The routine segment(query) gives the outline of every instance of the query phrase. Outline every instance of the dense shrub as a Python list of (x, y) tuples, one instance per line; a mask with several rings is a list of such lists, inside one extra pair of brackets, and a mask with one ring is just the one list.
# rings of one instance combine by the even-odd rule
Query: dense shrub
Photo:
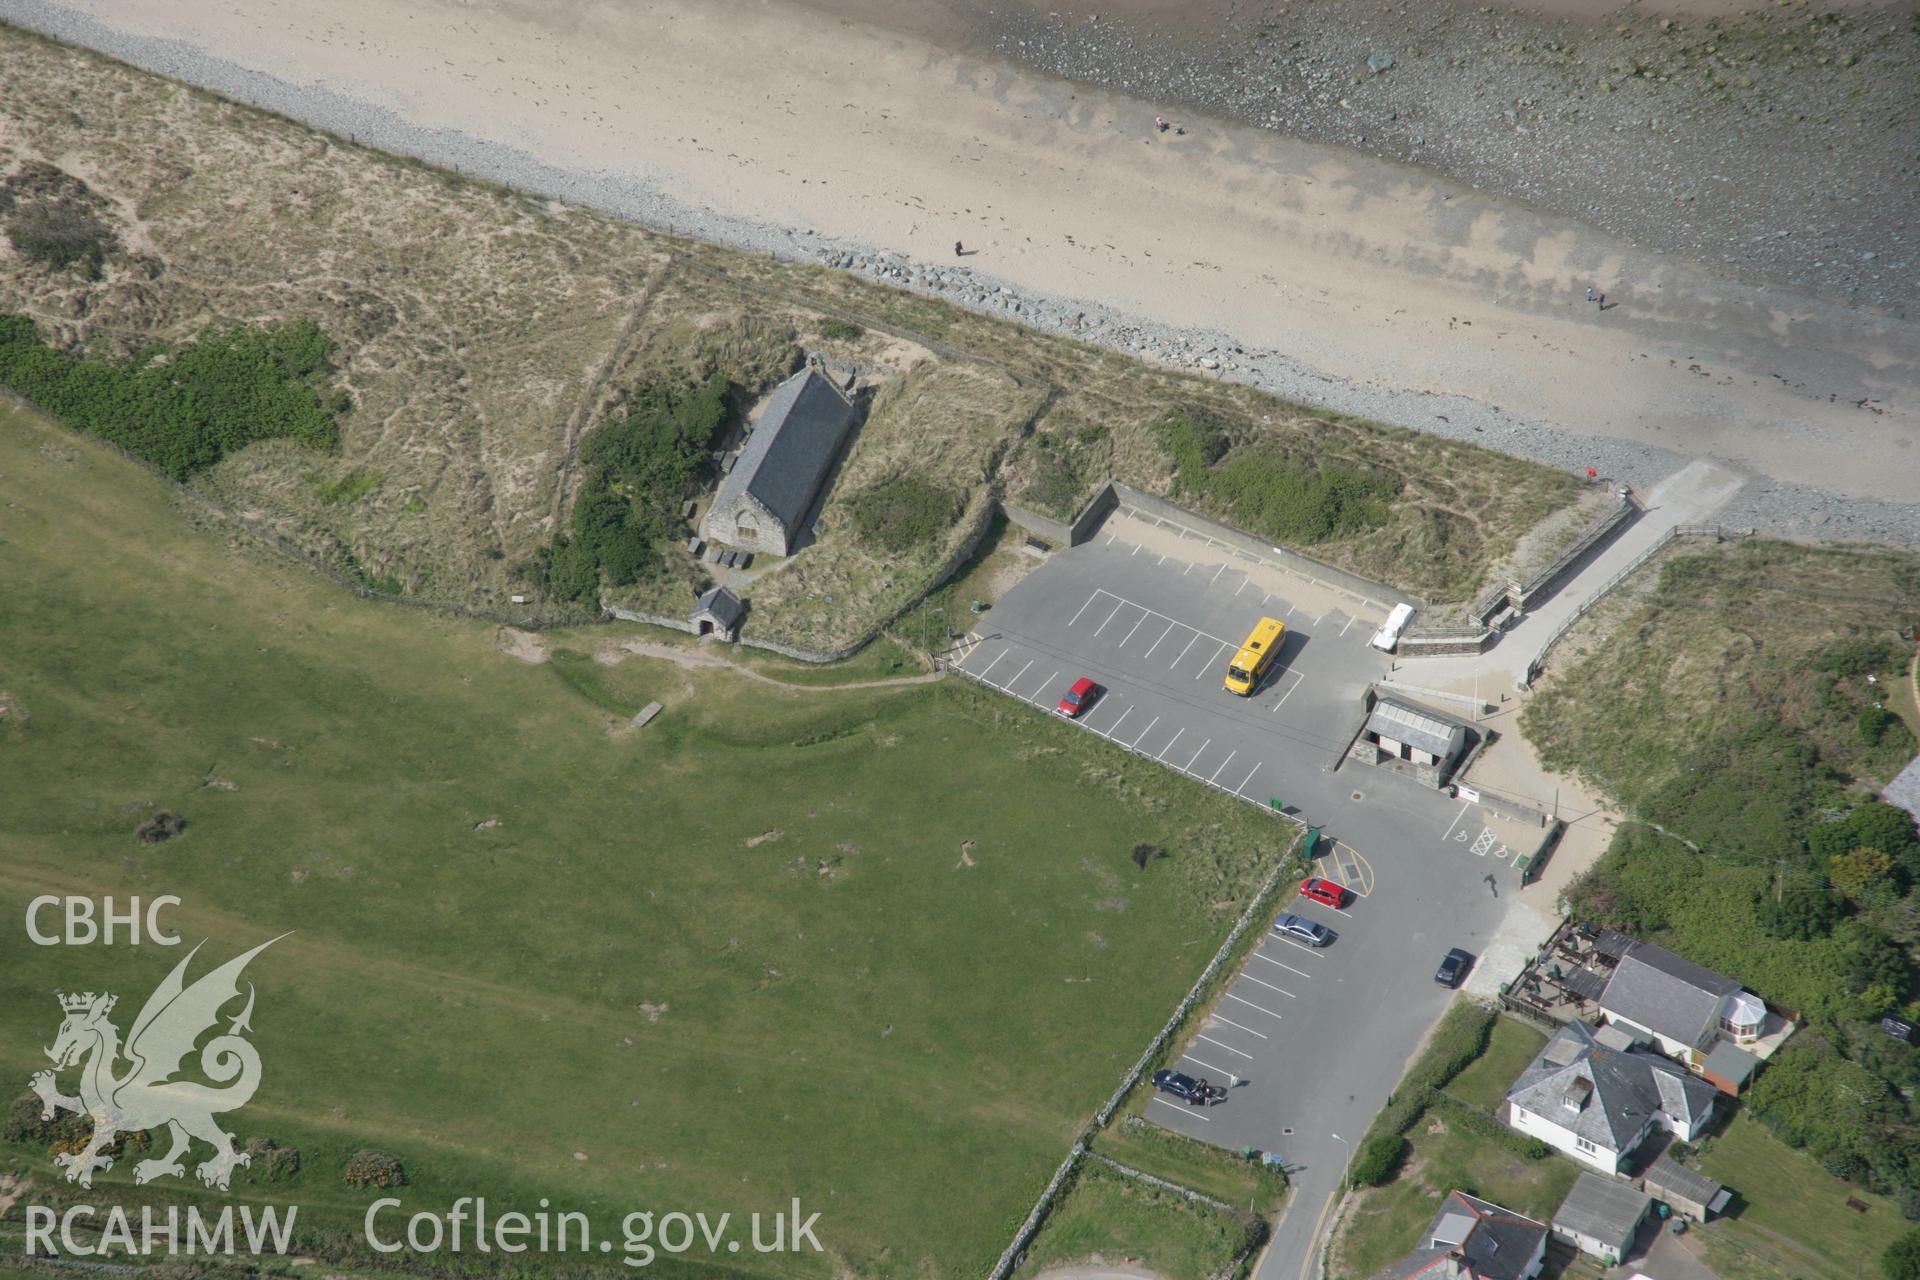
[(1900, 721), (1897, 715), (1883, 706), (1871, 704), (1862, 708), (1857, 719), (1857, 731), (1862, 743), (1868, 746), (1877, 746)]
[(573, 509), (569, 533), (559, 536), (543, 561), (547, 593), (561, 601), (597, 604), (601, 584), (624, 585), (644, 579), (661, 565), (660, 544), (668, 533), (672, 509), (707, 464), (708, 451), (731, 412), (731, 386), (717, 373), (703, 383), (647, 382), (629, 394), (621, 408), (586, 438), (580, 452), (586, 473)]
[(1909, 1232), (1895, 1241), (1883, 1252), (1881, 1260), (1882, 1271), (1888, 1280), (1920, 1280), (1920, 1229)]
[(355, 1188), (391, 1188), (406, 1185), (408, 1178), (400, 1161), (385, 1154), (363, 1150), (349, 1158), (343, 1174), (343, 1180), (347, 1186)]
[(1910, 1221), (1920, 1220), (1920, 1188), (1903, 1188), (1898, 1194), (1897, 1207), (1902, 1217)]
[(168, 353), (155, 351), (127, 365), (79, 357), (42, 345), (29, 318), (0, 313), (0, 383), (73, 427), (95, 433), (181, 479), (260, 439), (285, 437), (316, 449), (334, 449), (339, 433), (332, 413), (316, 390), (331, 374), (334, 343), (309, 322), (258, 329), (207, 330), (196, 341)]
[(1409, 1145), (1404, 1136), (1397, 1132), (1381, 1132), (1366, 1140), (1353, 1160), (1348, 1175), (1349, 1185), (1360, 1187), (1380, 1186), (1392, 1180), (1398, 1171), (1407, 1153)]
[(8, 220), (5, 231), (11, 244), (22, 255), (57, 269), (75, 268), (88, 279), (98, 279), (106, 256), (117, 246), (112, 232), (91, 213), (66, 201), (42, 199), (19, 206)]
[(646, 382), (630, 394), (618, 416), (611, 416), (584, 439), (580, 459), (589, 470), (599, 470), (607, 481), (631, 494), (645, 507), (662, 508), (678, 499), (698, 473), (715, 438), (731, 413), (731, 390), (727, 379), (717, 374), (701, 383)]
[(864, 335), (864, 329), (856, 324), (836, 319), (826, 319), (821, 326), (821, 332), (826, 339), (838, 341), (853, 341)]
[(1388, 519), (1387, 503), (1402, 487), (1397, 478), (1369, 471), (1305, 465), (1276, 450), (1253, 448), (1230, 454), (1227, 437), (1217, 425), (1186, 412), (1174, 412), (1158, 424), (1161, 442), (1175, 465), (1175, 492), (1204, 498), (1249, 530), (1277, 540), (1311, 544), (1330, 540), (1382, 524)]
[(255, 1137), (247, 1141), (243, 1150), (250, 1158), (248, 1168), (257, 1179), (269, 1182), (284, 1181), (298, 1172), (300, 1165), (300, 1152), (295, 1148), (279, 1146), (271, 1137)]
[(1714, 855), (1773, 865), (1784, 851), (1798, 851), (1810, 816), (1836, 799), (1839, 790), (1812, 747), (1803, 737), (1776, 723), (1700, 746), (1690, 753), (1679, 774), (1650, 794), (1640, 807), (1642, 817), (1682, 833)]
[(0, 1137), (11, 1143), (43, 1143), (51, 1139), (54, 1121), (50, 1118), (42, 1119), (43, 1104), (37, 1095), (25, 1094), (14, 1099), (8, 1108), (3, 1124), (0, 1128)]
[(884, 551), (899, 554), (937, 540), (958, 518), (964, 505), (959, 494), (916, 475), (904, 474), (878, 482), (861, 491), (850, 501), (854, 527), (862, 539), (871, 541)]

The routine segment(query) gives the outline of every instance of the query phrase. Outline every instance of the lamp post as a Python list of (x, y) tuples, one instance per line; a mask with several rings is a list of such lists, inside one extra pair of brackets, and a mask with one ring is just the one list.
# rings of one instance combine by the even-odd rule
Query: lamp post
[(1337, 1133), (1329, 1134), (1335, 1140), (1341, 1142), (1346, 1152), (1346, 1157), (1342, 1167), (1341, 1184), (1343, 1188), (1350, 1170), (1352, 1150), (1350, 1142)]

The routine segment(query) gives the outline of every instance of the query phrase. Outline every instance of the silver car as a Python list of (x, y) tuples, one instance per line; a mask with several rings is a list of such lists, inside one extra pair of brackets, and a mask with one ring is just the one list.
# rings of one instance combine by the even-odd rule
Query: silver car
[(1314, 921), (1293, 913), (1282, 913), (1276, 919), (1273, 926), (1273, 932), (1283, 937), (1298, 941), (1317, 948), (1328, 945), (1335, 937), (1326, 927)]

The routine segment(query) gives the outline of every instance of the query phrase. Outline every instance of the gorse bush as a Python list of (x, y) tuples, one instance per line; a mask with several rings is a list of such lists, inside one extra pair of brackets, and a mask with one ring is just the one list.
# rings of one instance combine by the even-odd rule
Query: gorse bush
[(1228, 437), (1215, 425), (1185, 412), (1174, 412), (1158, 424), (1161, 443), (1175, 463), (1175, 494), (1197, 497), (1222, 510), (1244, 528), (1276, 540), (1310, 544), (1327, 541), (1383, 524), (1389, 519), (1387, 503), (1402, 488), (1398, 479), (1372, 471), (1302, 465), (1280, 451), (1253, 447), (1230, 453)]
[(917, 476), (902, 475), (878, 482), (854, 496), (851, 505), (853, 523), (860, 538), (874, 542), (886, 552), (901, 553), (934, 541), (959, 518), (963, 504), (959, 494)]
[(6, 223), (6, 234), (11, 244), (20, 254), (59, 270), (74, 267), (88, 279), (99, 279), (106, 255), (114, 250), (117, 241), (110, 230), (98, 219), (84, 209), (59, 200), (36, 200), (18, 207)]
[(196, 341), (169, 352), (156, 350), (125, 364), (80, 357), (52, 349), (40, 341), (30, 318), (0, 313), (0, 383), (71, 426), (107, 439), (181, 480), (258, 440), (284, 437), (321, 451), (337, 447), (338, 430), (333, 411), (321, 400), (317, 389), (332, 375), (333, 342), (310, 322), (255, 329), (206, 330)]
[(1400, 1132), (1377, 1133), (1363, 1143), (1349, 1170), (1348, 1183), (1353, 1186), (1362, 1187), (1380, 1186), (1392, 1180), (1404, 1160), (1409, 1144)]
[(547, 592), (562, 601), (596, 604), (602, 582), (618, 586), (640, 581), (660, 567), (659, 543), (667, 536), (671, 508), (700, 473), (716, 435), (731, 413), (731, 386), (725, 378), (717, 374), (703, 383), (646, 383), (631, 394), (617, 416), (611, 416), (582, 442), (581, 459), (586, 471), (567, 534), (561, 536), (543, 558)]
[(343, 1180), (347, 1186), (357, 1188), (391, 1188), (406, 1185), (408, 1178), (400, 1160), (378, 1152), (363, 1150), (350, 1157), (343, 1173)]

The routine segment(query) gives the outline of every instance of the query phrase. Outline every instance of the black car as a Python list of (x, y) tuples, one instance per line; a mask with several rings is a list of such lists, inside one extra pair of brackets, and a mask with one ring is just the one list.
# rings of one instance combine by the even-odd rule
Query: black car
[(1195, 1106), (1202, 1107), (1225, 1097), (1225, 1090), (1208, 1084), (1204, 1078), (1198, 1080), (1183, 1073), (1161, 1068), (1154, 1073), (1152, 1082), (1156, 1089), (1173, 1095)]
[(1459, 948), (1453, 948), (1446, 953), (1435, 975), (1435, 982), (1448, 987), (1457, 987), (1473, 963), (1474, 957), (1469, 953)]

